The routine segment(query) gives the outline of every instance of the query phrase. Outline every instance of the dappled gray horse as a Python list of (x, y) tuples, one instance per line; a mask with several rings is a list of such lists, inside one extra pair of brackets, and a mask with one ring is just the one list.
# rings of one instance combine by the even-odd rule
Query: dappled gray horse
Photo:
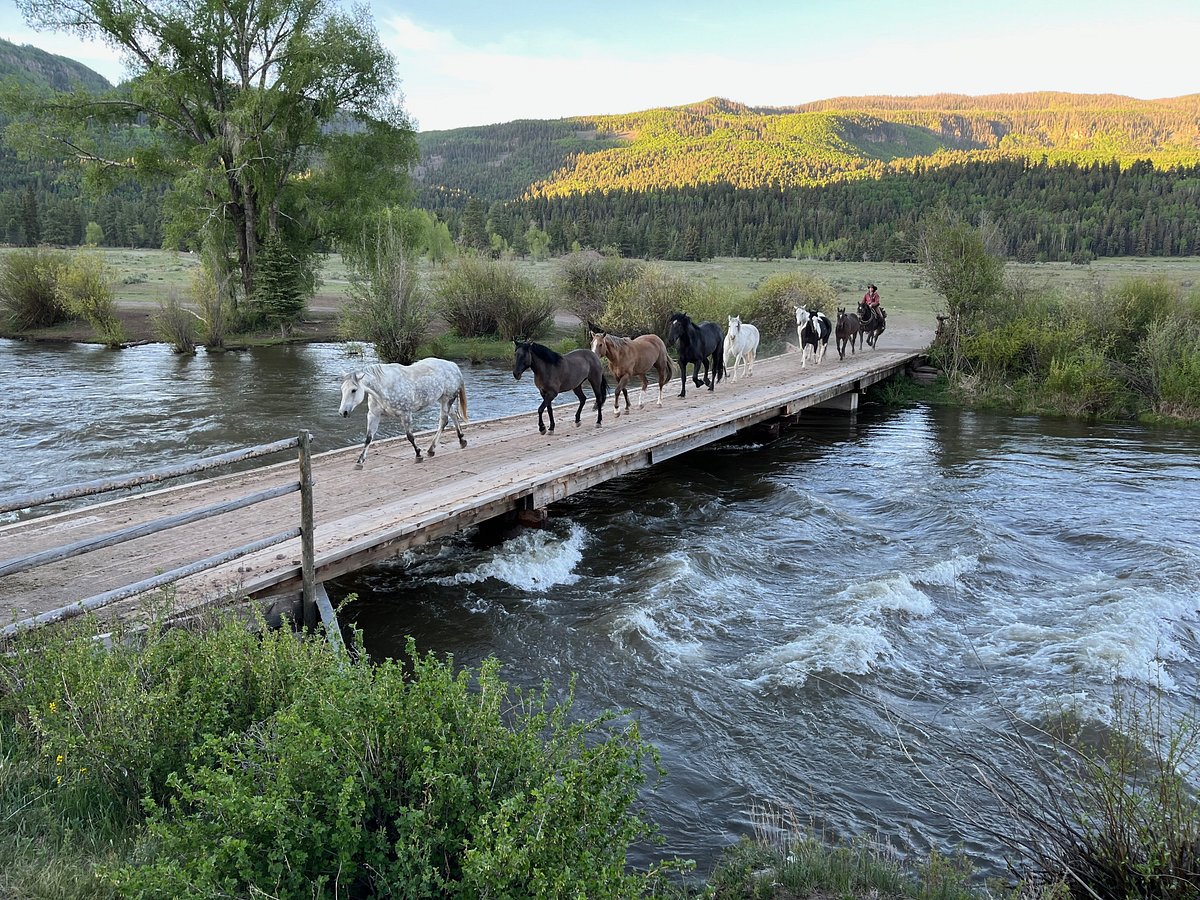
[[(467, 398), (462, 372), (454, 362), (436, 358), (425, 358), (407, 366), (400, 364), (380, 364), (372, 366), (361, 372), (351, 372), (342, 376), (340, 413), (345, 418), (366, 398), (368, 402), (367, 432), (362, 450), (356, 462), (356, 468), (361, 469), (366, 458), (369, 446), (376, 434), (382, 416), (386, 414), (400, 419), (408, 439), (414, 448), (418, 463), (422, 460), (421, 449), (417, 446), (412, 429), (414, 415), (437, 404), (440, 409), (438, 429), (427, 451), (431, 457), (448, 421), (452, 419), (461, 447), (468, 445), (459, 423), (467, 421)], [(456, 397), (458, 401), (458, 410), (453, 409)]]

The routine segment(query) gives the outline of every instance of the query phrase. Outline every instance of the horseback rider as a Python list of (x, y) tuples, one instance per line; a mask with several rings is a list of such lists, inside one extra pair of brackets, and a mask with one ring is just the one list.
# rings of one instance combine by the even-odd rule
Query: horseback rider
[(879, 309), (880, 305), (880, 299), (877, 287), (873, 284), (869, 284), (866, 292), (864, 295), (862, 302), (873, 312)]

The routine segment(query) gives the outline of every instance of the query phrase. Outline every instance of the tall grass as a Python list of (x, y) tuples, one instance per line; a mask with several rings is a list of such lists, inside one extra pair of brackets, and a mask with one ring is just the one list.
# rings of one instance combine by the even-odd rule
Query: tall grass
[(863, 840), (840, 844), (823, 840), (809, 827), (802, 824), (793, 812), (760, 808), (753, 809), (754, 836), (726, 851), (709, 881), (711, 895), (729, 900), (741, 899), (788, 900), (815, 897), (861, 898), (910, 898), (914, 900), (979, 900), (988, 894), (972, 886), (972, 868), (964, 857), (948, 858), (935, 853), (915, 865), (905, 862), (884, 844)]

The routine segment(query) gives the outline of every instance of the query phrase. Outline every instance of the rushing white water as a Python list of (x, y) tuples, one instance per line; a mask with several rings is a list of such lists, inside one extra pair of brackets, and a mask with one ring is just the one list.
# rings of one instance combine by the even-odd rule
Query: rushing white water
[[(399, 655), (407, 636), (468, 666), (495, 654), (514, 683), (564, 686), (575, 673), (577, 712), (626, 709), (660, 751), (668, 775), (643, 798), (667, 841), (643, 857), (688, 856), (705, 872), (722, 848), (750, 830), (754, 804), (782, 806), (834, 834), (879, 836), (902, 850), (963, 849), (998, 872), (995, 843), (969, 826), (931, 781), (939, 777), (972, 805), (986, 800), (945, 748), (981, 747), (1015, 768), (1023, 764), (994, 739), (1012, 714), (1043, 722), (1066, 704), (1102, 723), (1111, 691), (1123, 685), (1158, 685), (1182, 708), (1196, 693), (1200, 573), (1200, 435), (1190, 432), (920, 408), (807, 421), (769, 445), (741, 437), (589, 490), (552, 507), (549, 526), (493, 545), (470, 533), (416, 550), (329, 586), (335, 597), (359, 594), (349, 609), (374, 656)], [(0, 374), (11, 398), (0, 418), (14, 448), (0, 459), (0, 483), (17, 491), (140, 468), (316, 430), (319, 450), (361, 441), (363, 421), (337, 418), (337, 373), (353, 365), (330, 346), (180, 360), (158, 349), (65, 351), (0, 342)], [(466, 367), (472, 418), (536, 409), (535, 390), (497, 369)]]

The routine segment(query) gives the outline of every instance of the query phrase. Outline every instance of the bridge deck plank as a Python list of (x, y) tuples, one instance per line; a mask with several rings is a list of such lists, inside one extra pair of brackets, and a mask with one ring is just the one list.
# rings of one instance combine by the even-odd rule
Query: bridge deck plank
[[(589, 398), (580, 427), (573, 425), (574, 402), (556, 407), (556, 433), (542, 436), (536, 429), (536, 394), (530, 384), (530, 412), (467, 424), (465, 432), (470, 445), (463, 451), (452, 436), (433, 458), (417, 464), (405, 437), (376, 441), (363, 471), (353, 469), (358, 446), (313, 455), (316, 566), (318, 579), (332, 577), (513, 508), (529, 496), (537, 507), (674, 454), (670, 450), (702, 445), (717, 435), (802, 408), (899, 371), (919, 353), (910, 350), (880, 351), (801, 370), (796, 354), (758, 360), (753, 378), (723, 382), (714, 393), (689, 385), (686, 399), (677, 398), (678, 373), (661, 409), (650, 400), (644, 409), (614, 418), (611, 395), (604, 411), (604, 426), (596, 429), (594, 404)], [(10, 621), (38, 614), (297, 525), (298, 495), (289, 495), (248, 508), (0, 579), (0, 620)], [(298, 477), (296, 462), (289, 461), (110, 500), (0, 527), (0, 561), (233, 498)], [(233, 594), (261, 594), (295, 587), (299, 574), (299, 540), (293, 540), (178, 583), (175, 603), (188, 607)]]

